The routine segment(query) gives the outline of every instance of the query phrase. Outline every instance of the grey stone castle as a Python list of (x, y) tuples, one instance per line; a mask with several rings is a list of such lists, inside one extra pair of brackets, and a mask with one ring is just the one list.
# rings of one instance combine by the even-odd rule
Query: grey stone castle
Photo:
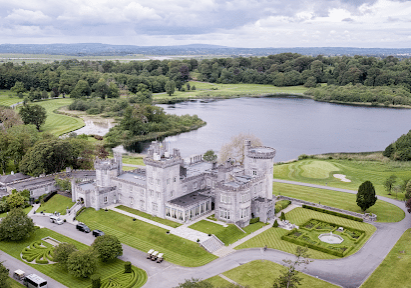
[(148, 151), (148, 155), (144, 158), (145, 168), (132, 171), (122, 171), (122, 159), (121, 154), (115, 153), (114, 159), (95, 160), (96, 179), (72, 180), (72, 201), (83, 201), (86, 207), (101, 209), (113, 204), (125, 205), (158, 217), (173, 220), (181, 223), (190, 221), (214, 210), (216, 219), (229, 223), (234, 223), (241, 227), (247, 226), (252, 217), (260, 217), (260, 221), (265, 222), (274, 218), (274, 202), (272, 192), (273, 164), (275, 149), (268, 147), (252, 147), (248, 139), (244, 144), (245, 156), (243, 165), (233, 165), (230, 161), (218, 166), (214, 163), (203, 162), (201, 155), (190, 158), (189, 164), (183, 160), (178, 149), (173, 149), (172, 153), (160, 142), (153, 142)]

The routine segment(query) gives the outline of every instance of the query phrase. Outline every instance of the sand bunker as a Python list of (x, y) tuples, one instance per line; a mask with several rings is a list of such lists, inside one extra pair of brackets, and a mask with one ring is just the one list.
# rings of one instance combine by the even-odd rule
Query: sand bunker
[(346, 175), (340, 174), (333, 174), (334, 177), (341, 180), (343, 182), (350, 182), (352, 181), (348, 179), (347, 180)]

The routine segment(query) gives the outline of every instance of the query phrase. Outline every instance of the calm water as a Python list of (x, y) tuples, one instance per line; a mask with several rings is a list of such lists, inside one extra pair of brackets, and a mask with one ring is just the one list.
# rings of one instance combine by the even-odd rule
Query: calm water
[(384, 150), (386, 146), (411, 129), (411, 110), (401, 109), (371, 108), (341, 105), (317, 102), (310, 99), (292, 98), (237, 98), (204, 103), (200, 101), (186, 102), (170, 105), (158, 105), (164, 108), (166, 112), (179, 115), (188, 114), (196, 114), (202, 119), (206, 121), (207, 125), (197, 130), (175, 136), (169, 137), (165, 140), (171, 148), (179, 148), (183, 157), (203, 153), (210, 149), (218, 151), (222, 145), (230, 141), (231, 137), (240, 133), (252, 133), (261, 139), (264, 145), (274, 147), (277, 151), (276, 162), (294, 159), (303, 154), (315, 154), (331, 152), (359, 152)]

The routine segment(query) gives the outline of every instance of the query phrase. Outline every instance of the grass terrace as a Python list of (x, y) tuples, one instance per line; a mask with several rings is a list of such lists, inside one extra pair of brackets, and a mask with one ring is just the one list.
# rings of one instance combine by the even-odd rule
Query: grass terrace
[[(32, 243), (40, 240), (45, 237), (49, 236), (61, 242), (73, 243), (78, 250), (86, 249), (90, 247), (46, 228), (41, 229), (37, 229), (33, 236), (21, 242), (10, 242), (0, 241), (0, 249), (6, 253), (22, 261), (51, 278), (52, 278), (68, 287), (89, 288), (91, 284), (90, 278), (77, 278), (72, 276), (65, 270), (55, 264), (41, 265), (28, 263), (21, 259), (21, 252)], [(124, 271), (124, 262), (118, 259), (114, 261), (105, 263), (100, 261), (98, 263), (96, 273), (102, 275), (102, 282), (109, 278), (114, 277), (119, 273)], [(139, 284), (136, 283), (132, 288), (137, 288), (142, 286), (145, 284), (147, 277), (146, 273), (140, 269), (136, 268), (141, 278)]]
[(117, 236), (121, 242), (139, 250), (146, 252), (152, 249), (164, 253), (165, 260), (183, 266), (194, 267), (206, 264), (217, 258), (212, 254), (207, 252), (196, 243), (171, 234), (166, 234), (167, 230), (138, 220), (133, 221), (133, 218), (113, 211), (96, 210), (88, 208), (76, 218), (85, 223), (91, 230), (98, 229), (104, 231), (105, 233)]
[[(334, 224), (338, 226), (342, 226), (359, 230), (365, 231), (365, 236), (358, 243), (356, 247), (351, 250), (346, 256), (351, 255), (358, 251), (362, 246), (371, 236), (376, 230), (374, 226), (370, 224), (355, 221), (327, 214), (301, 208), (296, 208), (285, 214), (288, 221), (299, 226), (305, 223), (311, 219), (316, 219)], [(261, 247), (267, 246), (269, 248), (280, 250), (290, 253), (294, 253), (296, 248), (298, 245), (281, 239), (282, 236), (287, 234), (291, 231), (279, 228), (271, 228), (256, 236), (235, 248), (236, 249), (241, 249)], [(319, 251), (311, 249), (309, 249), (309, 253), (313, 259), (335, 259), (339, 257)]]
[[(353, 194), (335, 191), (296, 185), (279, 183), (273, 183), (273, 193), (277, 195), (281, 195), (299, 199), (316, 203), (320, 203), (324, 205), (337, 208), (355, 212), (362, 213), (361, 209), (357, 206), (356, 199), (356, 194)], [(390, 203), (378, 199), (374, 206), (370, 207), (367, 211), (376, 214), (378, 222), (397, 222), (402, 220), (405, 216), (404, 211), (398, 207)]]
[(201, 220), (189, 226), (189, 228), (208, 234), (213, 234), (221, 240), (226, 246), (233, 243), (255, 231), (265, 226), (267, 224), (260, 222), (253, 224), (249, 225), (243, 229), (248, 233), (245, 233), (238, 228), (232, 224), (228, 224), (228, 227), (224, 227), (221, 225), (205, 220)]
[(411, 264), (411, 229), (407, 229), (390, 252), (380, 265), (366, 281), (362, 284), (361, 288), (372, 288), (377, 287), (381, 288), (400, 287), (411, 287), (409, 279), (409, 268)]
[(285, 95), (299, 95), (303, 96), (303, 93), (308, 89), (302, 86), (278, 87), (272, 85), (252, 84), (219, 84), (203, 82), (196, 82), (192, 81), (188, 83), (192, 86), (196, 86), (196, 90), (184, 91), (186, 92), (177, 91), (171, 96), (165, 93), (159, 93), (153, 94), (153, 99), (155, 102), (164, 103), (170, 101), (194, 99), (217, 98), (255, 97), (278, 95), (278, 96)]
[[(251, 288), (271, 288), (274, 282), (280, 275), (283, 269), (284, 269), (282, 265), (266, 260), (255, 260), (223, 273), (222, 274), (232, 280), (243, 286)], [(301, 287), (320, 288), (340, 287), (300, 272), (299, 275), (302, 279), (301, 283)], [(210, 282), (216, 287), (225, 287), (230, 283), (219, 276), (215, 276), (204, 281)]]
[(62, 215), (66, 215), (66, 208), (69, 207), (69, 208), (73, 206), (75, 202), (72, 202), (71, 198), (57, 194), (56, 194), (46, 202), (42, 204), (41, 205), (37, 210), (36, 213), (43, 211), (46, 213), (53, 213), (57, 211), (58, 212)]
[[(383, 184), (388, 177), (394, 174), (398, 177), (397, 184), (399, 184), (406, 179), (411, 179), (411, 163), (405, 162), (391, 161), (387, 158), (383, 157), (381, 153), (359, 153), (357, 154), (343, 154), (347, 159), (307, 159), (280, 165), (274, 166), (274, 178), (323, 185), (340, 188), (355, 190), (365, 181), (370, 180), (375, 187), (377, 194), (388, 197), (395, 198), (395, 193), (388, 195), (384, 188)], [(339, 174), (345, 175), (350, 182), (344, 182), (332, 175)], [(342, 157), (340, 154), (332, 156), (318, 155), (315, 157)], [(397, 198), (403, 199), (405, 194), (399, 193)]]
[(166, 219), (161, 218), (157, 217), (151, 215), (135, 209), (123, 205), (116, 206), (116, 208), (117, 208), (127, 212), (140, 216), (159, 223), (175, 228), (176, 228), (182, 225), (182, 224)]

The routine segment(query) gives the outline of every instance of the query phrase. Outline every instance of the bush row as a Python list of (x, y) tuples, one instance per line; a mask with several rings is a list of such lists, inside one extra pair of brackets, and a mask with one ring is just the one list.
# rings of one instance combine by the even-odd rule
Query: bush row
[(56, 193), (57, 195), (57, 191), (54, 191), (49, 193), (43, 198), (43, 202), (46, 202), (52, 198), (50, 197), (53, 197)]
[(336, 251), (336, 250), (317, 245), (305, 242), (305, 241), (298, 239), (290, 237), (289, 238), (288, 234), (282, 236), (281, 239), (292, 243), (313, 249), (319, 251), (323, 252), (336, 256), (340, 257), (344, 257), (352, 248), (353, 247), (341, 246), (339, 247), (343, 247), (347, 248), (344, 252)]
[(83, 207), (81, 208), (76, 212), (76, 216), (74, 217), (78, 217), (86, 208), (87, 207)]
[(282, 210), (288, 207), (291, 203), (291, 201), (289, 200), (282, 200), (277, 202), (276, 201), (275, 208), (275, 212), (276, 214), (280, 212)]
[(315, 207), (307, 205), (302, 205), (303, 208), (312, 210), (328, 214), (344, 218), (360, 222), (363, 222), (363, 219), (358, 217), (353, 216), (337, 212), (328, 210), (326, 209)]
[(253, 224), (259, 222), (260, 218), (259, 217), (255, 217), (255, 218), (250, 219), (250, 224)]

